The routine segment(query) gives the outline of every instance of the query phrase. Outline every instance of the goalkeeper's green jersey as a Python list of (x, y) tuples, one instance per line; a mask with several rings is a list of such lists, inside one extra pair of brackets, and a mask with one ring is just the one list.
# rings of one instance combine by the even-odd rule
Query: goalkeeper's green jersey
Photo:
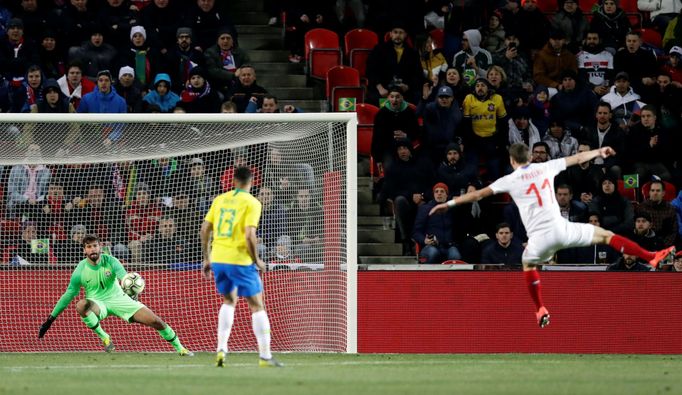
[(126, 272), (121, 263), (113, 256), (101, 254), (97, 265), (90, 264), (87, 259), (81, 260), (73, 272), (67, 289), (58, 301), (51, 314), (53, 317), (57, 317), (79, 293), (82, 286), (85, 290), (85, 297), (89, 299), (94, 299), (104, 301), (111, 298), (123, 296), (128, 297), (121, 288), (118, 281), (125, 276)]

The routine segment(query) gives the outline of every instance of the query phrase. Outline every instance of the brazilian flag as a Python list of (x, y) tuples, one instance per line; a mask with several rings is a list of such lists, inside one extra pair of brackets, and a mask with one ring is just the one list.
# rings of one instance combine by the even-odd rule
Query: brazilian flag
[(343, 97), (338, 99), (338, 107), (339, 111), (344, 112), (351, 112), (356, 110), (356, 98), (347, 98)]
[(639, 188), (639, 179), (638, 174), (630, 174), (628, 175), (623, 175), (624, 187), (627, 189)]

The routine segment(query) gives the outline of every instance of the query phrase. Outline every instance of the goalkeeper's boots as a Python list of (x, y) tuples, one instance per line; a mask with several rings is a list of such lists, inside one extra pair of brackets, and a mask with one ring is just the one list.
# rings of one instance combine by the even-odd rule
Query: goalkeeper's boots
[(269, 358), (271, 359), (267, 359), (261, 358), (259, 360), (259, 367), (263, 368), (274, 367), (284, 367), (284, 365), (278, 361), (273, 357)]
[(194, 353), (185, 348), (183, 348), (177, 353), (182, 357), (193, 357), (194, 355)]
[(109, 337), (102, 340), (105, 352), (109, 353), (115, 350), (115, 346), (111, 340), (111, 338)]
[(225, 352), (223, 351), (219, 351), (218, 353), (217, 351), (215, 362), (216, 367), (222, 367), (224, 366), (225, 358)]
[(673, 261), (675, 256), (676, 250), (675, 246), (671, 246), (671, 247), (655, 252), (655, 258), (648, 262), (655, 270), (660, 263), (668, 263)]
[(546, 327), (550, 322), (550, 316), (548, 311), (543, 305), (536, 313), (536, 317), (539, 327), (542, 328)]

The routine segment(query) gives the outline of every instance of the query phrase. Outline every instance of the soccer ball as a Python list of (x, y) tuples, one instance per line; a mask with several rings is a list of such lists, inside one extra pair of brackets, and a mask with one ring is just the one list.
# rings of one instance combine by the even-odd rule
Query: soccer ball
[(130, 272), (123, 277), (121, 281), (121, 287), (124, 292), (129, 296), (133, 296), (137, 295), (142, 292), (145, 286), (145, 281), (139, 273), (134, 272)]

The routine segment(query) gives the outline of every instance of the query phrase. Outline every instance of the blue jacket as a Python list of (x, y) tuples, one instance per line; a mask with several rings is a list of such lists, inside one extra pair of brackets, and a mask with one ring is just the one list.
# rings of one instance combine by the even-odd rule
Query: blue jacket
[[(91, 92), (84, 95), (77, 109), (77, 113), (127, 113), (127, 105), (125, 99), (116, 93), (116, 89), (112, 86), (110, 92), (106, 94), (100, 93), (98, 86)], [(112, 124), (110, 125), (102, 125), (110, 128), (112, 132), (106, 137), (112, 141), (117, 141), (122, 137), (123, 131), (123, 124)]]
[(678, 227), (678, 232), (681, 237), (682, 237), (682, 191), (680, 191), (675, 199), (672, 200), (671, 203), (675, 210), (677, 215)]
[(165, 73), (160, 73), (155, 77), (154, 84), (154, 89), (151, 89), (147, 95), (143, 99), (146, 103), (156, 105), (165, 113), (172, 112), (173, 110), (181, 99), (179, 95), (169, 90), (165, 95), (161, 96), (156, 90), (156, 86), (162, 81), (166, 81), (170, 90), (171, 84), (171, 80), (169, 75)]
[(454, 224), (452, 212), (430, 216), (429, 215), (430, 210), (436, 205), (436, 200), (432, 200), (418, 207), (412, 238), (423, 247), (425, 237), (428, 233), (434, 235), (441, 246), (446, 246), (454, 242), (452, 231)]

